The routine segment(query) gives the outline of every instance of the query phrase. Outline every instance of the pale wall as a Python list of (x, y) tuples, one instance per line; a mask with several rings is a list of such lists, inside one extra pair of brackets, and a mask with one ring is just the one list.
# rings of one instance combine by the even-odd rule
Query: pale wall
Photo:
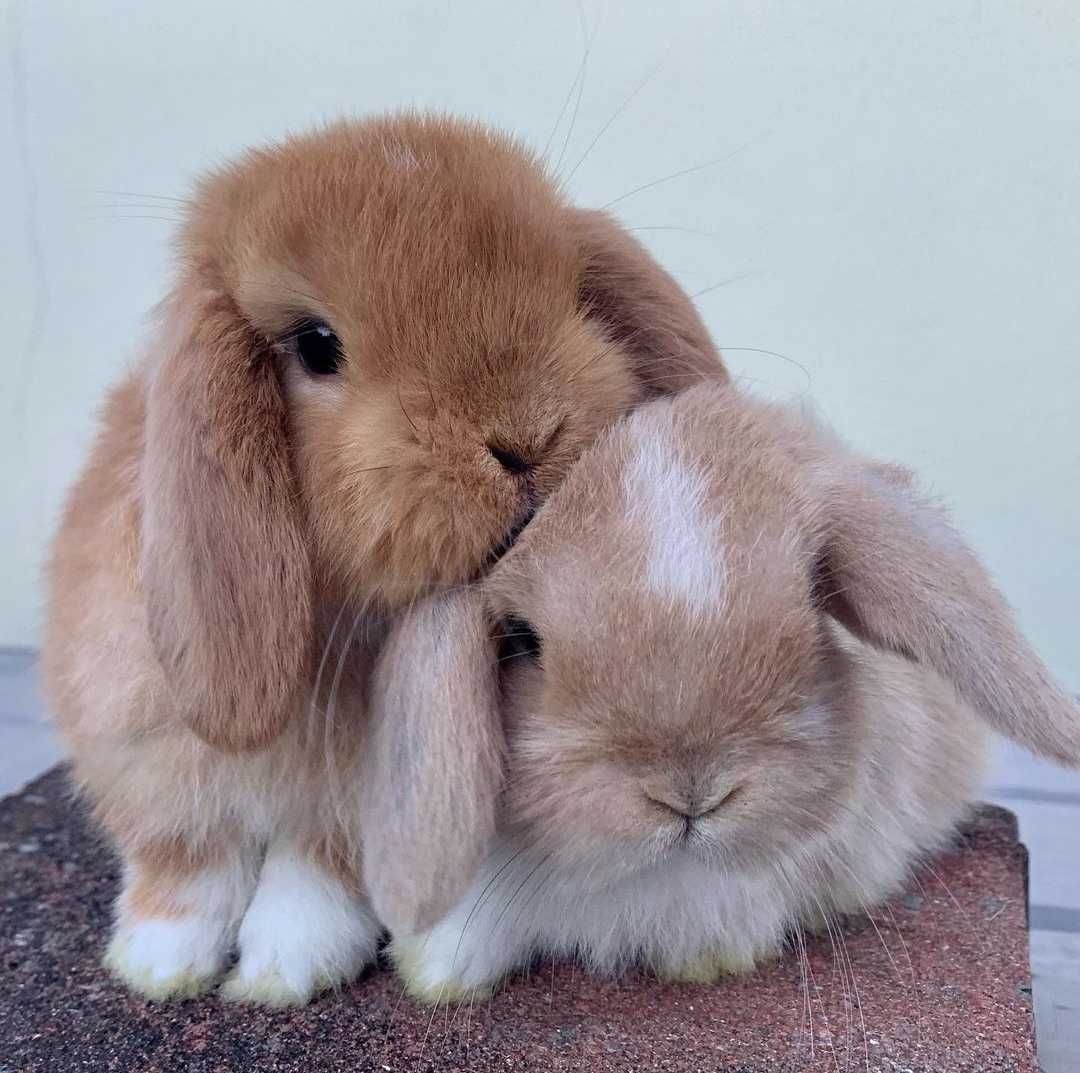
[[(589, 28), (599, 23), (577, 119), (561, 164), (565, 173), (643, 78), (656, 71), (568, 181), (581, 203), (599, 206), (648, 181), (717, 158), (731, 158), (619, 201), (618, 210), (692, 292), (731, 279), (699, 300), (733, 368), (774, 393), (810, 393), (843, 433), (862, 447), (913, 464), (949, 499), (1042, 652), (1074, 689), (1080, 689), (1076, 617), (1080, 602), (1080, 434), (1080, 6), (1074, 1), (616, 3), (585, 2)], [(3, 389), (0, 417), (0, 643), (35, 643), (42, 623), (39, 565), (61, 494), (85, 449), (102, 389), (130, 359), (165, 276), (168, 202), (101, 193), (112, 190), (181, 197), (190, 175), (245, 146), (320, 119), (410, 104), (445, 108), (487, 118), (543, 146), (583, 54), (578, 8), (573, 2), (419, 3), (306, 2), (172, 3), (35, 0), (6, 10), (0, 54), (0, 283)], [(560, 156), (565, 120), (551, 155)]]

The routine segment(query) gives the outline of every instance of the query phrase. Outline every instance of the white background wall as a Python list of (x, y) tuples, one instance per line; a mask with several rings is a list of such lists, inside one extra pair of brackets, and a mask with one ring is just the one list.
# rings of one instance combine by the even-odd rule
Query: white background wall
[[(1045, 656), (1074, 689), (1080, 689), (1080, 433), (1080, 5), (1074, 0), (917, 0), (913, 2), (718, 0), (654, 3), (583, 0), (584, 21), (594, 37), (576, 120), (563, 153), (573, 102), (551, 145), (567, 175), (606, 122), (627, 104), (567, 182), (580, 203), (600, 206), (649, 181), (719, 158), (726, 160), (624, 198), (616, 207), (691, 292), (731, 279), (698, 301), (734, 369), (773, 394), (809, 393), (844, 434), (863, 448), (913, 464), (948, 498)], [(573, 0), (393, 3), (340, 0), (209, 2), (37, 0), (7, 4), (0, 30), (0, 376), (0, 643), (35, 644), (41, 625), (40, 561), (62, 495), (88, 442), (96, 401), (136, 349), (146, 313), (165, 286), (171, 197), (182, 197), (192, 174), (248, 145), (325, 118), (410, 104), (480, 115), (543, 147), (579, 68), (583, 50), (582, 14)]]

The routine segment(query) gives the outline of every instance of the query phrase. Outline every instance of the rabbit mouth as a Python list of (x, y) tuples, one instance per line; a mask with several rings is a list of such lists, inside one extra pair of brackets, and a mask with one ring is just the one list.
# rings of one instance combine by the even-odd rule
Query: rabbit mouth
[(702, 829), (699, 823), (688, 820), (677, 834), (673, 834), (667, 849), (667, 859), (671, 861), (685, 860), (712, 867), (716, 865), (718, 858), (723, 852), (715, 837)]

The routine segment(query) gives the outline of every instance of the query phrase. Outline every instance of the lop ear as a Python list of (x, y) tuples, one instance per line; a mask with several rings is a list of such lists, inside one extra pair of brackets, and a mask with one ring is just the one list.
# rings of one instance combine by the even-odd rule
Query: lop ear
[(141, 482), (143, 501), (141, 572), (146, 595), (151, 638), (185, 722), (206, 742), (231, 751), (260, 747), (284, 728), (307, 670), (312, 633), (310, 568), (287, 447), (285, 405), (268, 355), (226, 295), (180, 287), (165, 306), (161, 356), (148, 386), (146, 435)]
[(1080, 765), (1080, 707), (1057, 683), (1020, 632), (1011, 611), (982, 566), (950, 524), (945, 512), (919, 495), (909, 474), (897, 467), (870, 464), (850, 474), (836, 490), (830, 514), (822, 593), (830, 610), (857, 635), (872, 644), (928, 665), (952, 683), (960, 698), (970, 704), (994, 728), (1025, 747), (1070, 766)]
[(659, 266), (643, 245), (635, 239), (610, 215), (602, 211), (573, 209), (571, 215), (586, 260), (579, 285), (579, 300), (586, 315), (601, 323), (610, 339), (623, 345), (634, 358), (637, 373), (649, 394), (672, 394), (707, 378), (727, 380), (727, 373), (720, 356), (692, 302), (671, 276)]
[(436, 923), (463, 895), (494, 835), (497, 804), (503, 773), (503, 747), (495, 657), (479, 591), (467, 588), (414, 606), (395, 625), (380, 656), (372, 685), (370, 737), (366, 743), (361, 780), (361, 823), (365, 882), (377, 915), (394, 933), (413, 934)]

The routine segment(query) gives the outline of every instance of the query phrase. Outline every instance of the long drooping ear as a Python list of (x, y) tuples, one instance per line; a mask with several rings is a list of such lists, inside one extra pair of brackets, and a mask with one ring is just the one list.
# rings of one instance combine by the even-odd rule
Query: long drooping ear
[(959, 695), (998, 731), (1034, 751), (1071, 766), (1080, 765), (1080, 707), (1057, 683), (1017, 628), (1013, 614), (970, 549), (951, 526), (943, 510), (919, 496), (907, 474), (897, 468), (870, 464), (853, 468), (837, 485), (830, 505), (822, 593), (834, 615), (864, 640), (929, 666), (950, 681)]
[(727, 380), (727, 374), (720, 356), (692, 302), (675, 281), (613, 217), (599, 210), (569, 210), (586, 262), (579, 285), (579, 297), (583, 311), (603, 325), (608, 337), (624, 346), (633, 357), (639, 375), (649, 394), (669, 394), (707, 378)]
[(377, 915), (396, 934), (413, 934), (434, 924), (462, 897), (494, 835), (497, 804), (503, 776), (503, 745), (495, 656), (479, 593), (474, 588), (436, 597), (409, 610), (395, 626), (381, 654), (372, 686), (370, 737), (366, 742), (361, 781), (361, 823), (365, 882)]
[(227, 296), (194, 285), (178, 289), (165, 306), (161, 352), (148, 386), (146, 435), (141, 482), (143, 501), (141, 569), (152, 641), (184, 720), (204, 741), (229, 750), (253, 749), (269, 742), (284, 728), (307, 670), (312, 636), (311, 572), (288, 452), (284, 400), (268, 355)]

